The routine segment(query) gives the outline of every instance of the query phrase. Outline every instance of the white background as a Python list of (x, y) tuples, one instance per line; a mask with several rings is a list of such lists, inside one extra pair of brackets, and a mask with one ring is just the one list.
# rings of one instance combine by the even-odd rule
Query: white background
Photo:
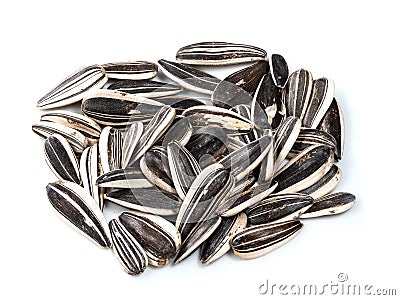
[[(196, 296), (233, 298), (262, 298), (257, 288), (268, 279), (271, 284), (323, 284), (337, 281), (337, 275), (342, 272), (348, 274), (349, 283), (371, 284), (379, 288), (396, 288), (400, 295), (399, 274), (399, 167), (398, 150), (399, 128), (399, 35), (400, 23), (396, 1), (377, 1), (375, 5), (365, 1), (205, 1), (64, 1), (5, 1), (0, 12), (1, 38), (0, 55), (1, 99), (1, 202), (0, 299), (44, 299), (51, 297), (62, 299), (136, 299), (140, 297), (189, 298)], [(47, 199), (45, 192), (46, 184), (55, 180), (43, 159), (42, 142), (31, 130), (31, 124), (39, 119), (40, 113), (36, 108), (36, 101), (64, 77), (81, 67), (92, 64), (128, 60), (143, 60), (156, 61), (161, 58), (173, 60), (177, 48), (198, 41), (227, 41), (251, 44), (284, 55), (292, 72), (301, 67), (311, 70), (315, 78), (323, 76), (335, 79), (336, 95), (342, 104), (346, 123), (346, 146), (343, 160), (339, 164), (343, 171), (343, 179), (337, 190), (353, 192), (358, 198), (354, 209), (342, 215), (305, 221), (305, 227), (299, 236), (283, 247), (261, 258), (253, 260), (239, 260), (230, 253), (206, 268), (199, 263), (197, 253), (178, 265), (157, 269), (151, 267), (141, 276), (132, 277), (124, 273), (109, 250), (103, 250), (74, 232), (57, 217)]]

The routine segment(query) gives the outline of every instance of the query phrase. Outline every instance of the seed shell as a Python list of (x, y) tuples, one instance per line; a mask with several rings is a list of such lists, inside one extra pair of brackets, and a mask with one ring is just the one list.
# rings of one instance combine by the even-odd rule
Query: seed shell
[(311, 72), (303, 69), (299, 69), (291, 74), (285, 87), (283, 95), (286, 108), (288, 116), (294, 116), (302, 120), (305, 114), (311, 95), (313, 80)]
[(297, 220), (287, 221), (287, 222), (272, 224), (265, 224), (253, 226), (247, 228), (233, 236), (231, 242), (231, 247), (235, 255), (244, 259), (251, 259), (263, 256), (264, 255), (285, 244), (297, 235), (303, 227), (303, 224)]
[(117, 190), (110, 192), (105, 195), (105, 199), (109, 201), (117, 204), (124, 207), (139, 211), (144, 212), (150, 213), (162, 216), (167, 216), (176, 215), (178, 212), (182, 203), (182, 202), (176, 195), (159, 190), (155, 188), (147, 188), (145, 189), (125, 189)]
[(218, 227), (211, 235), (202, 245), (200, 253), (200, 260), (202, 264), (207, 265), (213, 262), (222, 256), (230, 250), (230, 241), (231, 237), (237, 233), (245, 228), (247, 223), (247, 219), (246, 214), (242, 213), (235, 216), (228, 218), (222, 218), (221, 224)]
[(83, 134), (76, 130), (67, 126), (52, 122), (46, 122), (42, 122), (36, 123), (32, 125), (32, 130), (36, 133), (41, 137), (45, 139), (54, 134), (58, 134), (64, 137), (68, 142), (76, 153), (82, 153), (88, 144), (88, 140)]
[(138, 170), (135, 168), (128, 168), (124, 169), (117, 169), (109, 172), (102, 175), (97, 178), (96, 183), (99, 187), (110, 188), (117, 188), (136, 189), (140, 189), (153, 187), (154, 185), (149, 181), (147, 179), (140, 170)]
[(64, 137), (58, 134), (54, 134), (49, 137), (45, 140), (44, 146), (45, 158), (46, 162), (55, 175), (61, 180), (71, 181), (80, 184), (81, 180), (78, 163), (76, 156), (68, 142)]
[(164, 75), (184, 88), (193, 91), (200, 93), (207, 94), (211, 95), (217, 85), (220, 81), (219, 79), (207, 73), (193, 67), (186, 65), (162, 59), (158, 61), (159, 67)]
[(117, 79), (138, 80), (142, 80), (154, 78), (157, 74), (157, 65), (153, 63), (144, 61), (137, 61), (133, 62), (128, 62), (108, 63), (102, 65), (106, 73), (109, 78)]
[(125, 228), (138, 242), (143, 248), (148, 256), (149, 264), (156, 266), (164, 266), (168, 264), (171, 259), (175, 256), (181, 245), (181, 237), (175, 226), (173, 224), (161, 217), (145, 213), (134, 211), (129, 212), (123, 212), (118, 218), (120, 222)]
[(183, 116), (176, 116), (171, 126), (170, 126), (168, 130), (162, 138), (162, 144), (165, 148), (170, 143), (174, 141), (175, 141), (179, 142), (182, 146), (186, 145), (190, 139), (193, 131), (193, 127), (190, 123), (189, 119)]
[(80, 69), (65, 79), (37, 102), (37, 106), (42, 109), (47, 109), (59, 107), (74, 103), (82, 100), (91, 91), (99, 89), (105, 85), (108, 79), (104, 69), (100, 66), (94, 65)]
[(334, 215), (342, 213), (350, 209), (355, 203), (355, 196), (349, 193), (340, 192), (338, 193), (330, 194), (320, 198), (316, 199), (313, 204), (300, 218), (310, 218), (323, 216), (330, 215)]
[(144, 126), (142, 122), (135, 122), (129, 126), (128, 130), (126, 130), (125, 135), (123, 141), (121, 157), (122, 161), (121, 162), (121, 168), (125, 169), (126, 168), (130, 165), (134, 151), (141, 137), (144, 130)]
[(107, 248), (111, 247), (111, 242), (110, 233), (105, 219), (97, 203), (87, 192), (84, 188), (73, 182), (60, 181), (58, 182), (48, 184), (46, 188), (49, 201), (55, 209), (63, 218), (68, 223), (73, 225), (81, 233), (100, 246)]
[(183, 90), (181, 87), (176, 85), (157, 81), (146, 81), (124, 80), (116, 81), (107, 88), (111, 90), (116, 90), (118, 91), (145, 97), (152, 98), (162, 97), (174, 95), (179, 93)]
[(122, 136), (121, 132), (117, 129), (107, 126), (102, 131), (99, 141), (99, 152), (101, 165), (103, 173), (107, 173), (114, 170), (121, 168), (121, 158), (122, 140)]
[(289, 74), (289, 70), (288, 66), (284, 57), (278, 54), (272, 54), (269, 60), (270, 71), (274, 82), (277, 87), (282, 88), (284, 87), (288, 79)]
[(255, 225), (271, 223), (277, 223), (296, 219), (304, 213), (314, 202), (313, 198), (305, 194), (293, 193), (287, 194), (274, 194), (267, 197), (254, 206), (249, 208), (246, 212), (248, 219), (248, 224)]
[(147, 255), (145, 251), (139, 243), (128, 231), (117, 219), (114, 219), (109, 222), (109, 226), (113, 245), (113, 251), (116, 258), (122, 267), (127, 273), (131, 275), (135, 275), (143, 273), (147, 267), (148, 263)]
[(101, 175), (102, 172), (98, 152), (98, 145), (96, 144), (86, 148), (83, 152), (80, 159), (80, 172), (84, 189), (93, 197), (98, 204), (100, 209), (103, 210), (104, 204), (104, 195), (105, 191), (104, 188), (97, 186), (96, 183), (97, 178)]

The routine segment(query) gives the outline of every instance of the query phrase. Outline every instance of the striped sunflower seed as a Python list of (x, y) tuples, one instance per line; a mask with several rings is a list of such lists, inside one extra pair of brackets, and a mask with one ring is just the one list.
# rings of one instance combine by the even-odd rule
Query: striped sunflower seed
[[(232, 107), (230, 110), (249, 120), (251, 120), (251, 108), (247, 105), (242, 104)], [(252, 142), (261, 137), (258, 130), (255, 128), (246, 134), (242, 134), (238, 136), (240, 140), (246, 144), (248, 144)]]
[(186, 195), (178, 214), (175, 225), (181, 233), (182, 239), (184, 241), (190, 231), (196, 223), (200, 223), (215, 211), (219, 205), (223, 202), (228, 195), (234, 184), (234, 180), (228, 171), (224, 170), (222, 165), (218, 164), (213, 164), (204, 169), (193, 182)]
[(292, 159), (275, 175), (274, 180), (278, 182), (278, 186), (275, 192), (285, 193), (294, 192), (298, 192), (307, 188), (319, 181), (330, 169), (332, 167), (334, 160), (333, 151), (325, 146), (316, 145), (308, 148)]
[(233, 249), (233, 253), (237, 256), (244, 259), (253, 259), (264, 255), (283, 245), (295, 237), (303, 227), (303, 224), (297, 220), (287, 221), (287, 222), (272, 224), (265, 224), (253, 226), (247, 228), (233, 236), (231, 240), (231, 248)]
[(284, 87), (288, 79), (289, 73), (289, 71), (288, 66), (284, 57), (278, 54), (272, 54), (269, 60), (270, 71), (274, 82), (277, 87), (282, 88)]
[(153, 117), (145, 128), (141, 137), (132, 156), (131, 162), (134, 162), (143, 156), (148, 149), (158, 141), (161, 137), (168, 129), (172, 123), (175, 117), (176, 113), (175, 109), (169, 106), (163, 106)]
[(109, 222), (109, 229), (110, 229), (113, 247), (112, 248), (115, 256), (121, 266), (127, 273), (131, 275), (135, 275), (143, 273), (147, 267), (148, 263), (148, 259), (147, 255), (145, 251), (139, 243), (117, 219), (114, 219)]
[(147, 188), (145, 189), (136, 189), (133, 191), (130, 189), (125, 189), (117, 190), (109, 192), (105, 195), (105, 199), (111, 202), (130, 209), (138, 211), (150, 213), (162, 216), (169, 216), (176, 215), (178, 212), (182, 203), (182, 202), (178, 196), (164, 191), (161, 191), (155, 188)]
[(52, 122), (67, 126), (80, 132), (86, 137), (88, 141), (88, 145), (92, 145), (98, 142), (101, 131), (101, 127), (95, 122), (91, 119), (83, 115), (76, 113), (64, 110), (54, 111), (46, 113), (41, 116), (40, 121), (48, 122)]
[(204, 94), (209, 94), (210, 96), (220, 81), (219, 79), (207, 73), (193, 67), (186, 65), (162, 59), (158, 61), (158, 65), (164, 75), (184, 88), (193, 91)]
[(71, 181), (80, 184), (81, 180), (78, 163), (76, 156), (68, 142), (64, 137), (58, 134), (54, 134), (49, 137), (45, 140), (44, 146), (45, 158), (46, 162), (54, 174), (61, 180)]
[(99, 139), (99, 145), (98, 143), (99, 150), (100, 160), (103, 173), (107, 173), (114, 170), (121, 168), (121, 158), (122, 140), (122, 136), (121, 132), (117, 129), (108, 126), (103, 129)]
[(133, 62), (128, 62), (108, 63), (102, 65), (108, 77), (114, 79), (140, 80), (150, 79), (157, 76), (157, 65), (153, 63), (144, 61), (137, 61)]
[(254, 126), (251, 121), (233, 112), (226, 109), (213, 106), (207, 106), (198, 106), (192, 107), (184, 111), (182, 115), (188, 118), (193, 127), (204, 127), (210, 125), (215, 125), (220, 127), (224, 129), (228, 134), (233, 135), (237, 135), (250, 132)]
[(97, 203), (87, 192), (84, 188), (73, 182), (61, 181), (48, 184), (46, 188), (47, 192), (47, 196), (50, 202), (55, 209), (67, 223), (71, 224), (81, 233), (100, 246), (107, 248), (111, 247), (111, 242), (110, 233), (105, 219)]
[(344, 149), (345, 131), (344, 118), (343, 113), (338, 100), (334, 98), (328, 110), (317, 127), (319, 129), (326, 132), (335, 138), (337, 146), (335, 152), (335, 156), (337, 161), (342, 159)]
[(289, 153), (298, 137), (301, 129), (301, 124), (300, 120), (296, 117), (290, 117), (286, 118), (278, 128), (274, 135), (274, 143), (275, 169), (278, 169)]
[(117, 169), (109, 172), (102, 175), (97, 178), (96, 183), (99, 187), (110, 188), (119, 188), (134, 189), (138, 189), (149, 188), (154, 186), (143, 174), (141, 171), (134, 168), (128, 168), (124, 169)]
[(248, 219), (248, 223), (251, 225), (255, 225), (271, 223), (277, 223), (296, 219), (304, 213), (313, 203), (313, 198), (305, 194), (295, 193), (290, 193), (288, 194), (277, 194), (271, 195), (265, 198), (257, 204), (249, 208), (246, 212)]
[(116, 90), (118, 91), (145, 97), (152, 98), (162, 97), (174, 95), (179, 93), (183, 90), (181, 87), (176, 85), (157, 81), (146, 81), (124, 80), (116, 81), (107, 88), (111, 90)]
[(189, 189), (196, 177), (200, 174), (201, 170), (199, 165), (194, 157), (190, 153), (187, 149), (182, 146), (179, 142), (174, 141), (169, 143), (167, 147), (167, 153), (170, 171), (174, 186), (177, 193), (182, 200), (184, 200)]
[(183, 116), (176, 116), (170, 127), (163, 137), (162, 138), (162, 144), (165, 148), (170, 143), (174, 141), (175, 141), (179, 142), (182, 146), (186, 145), (189, 141), (191, 137), (193, 131), (193, 127), (190, 123), (189, 119)]
[(176, 112), (177, 115), (181, 115), (186, 109), (196, 106), (203, 105), (207, 105), (208, 101), (203, 101), (199, 98), (188, 97), (182, 96), (168, 96), (170, 97), (165, 97), (159, 98), (156, 100), (165, 105), (168, 105), (174, 108), (175, 108)]
[(37, 106), (42, 109), (47, 109), (59, 107), (74, 103), (82, 100), (91, 91), (99, 89), (105, 85), (108, 79), (104, 69), (100, 66), (95, 65), (83, 68), (66, 78), (37, 102)]
[(303, 69), (299, 69), (291, 74), (285, 87), (283, 94), (284, 101), (286, 105), (287, 116), (294, 116), (302, 120), (304, 116), (311, 96), (313, 80), (311, 72)]
[(164, 266), (168, 264), (171, 259), (175, 256), (181, 245), (181, 235), (173, 224), (161, 217), (145, 213), (134, 211), (129, 212), (124, 212), (119, 215), (118, 219), (125, 228), (139, 243), (145, 251), (148, 257), (149, 264), (155, 266)]
[(153, 146), (150, 150), (146, 152), (140, 161), (140, 168), (144, 176), (152, 183), (156, 186), (170, 193), (176, 193), (175, 187), (172, 178), (171, 173), (168, 162), (167, 148), (158, 146)]
[(318, 181), (314, 184), (307, 188), (299, 192), (302, 193), (308, 194), (315, 199), (319, 198), (326, 195), (336, 188), (340, 181), (342, 176), (342, 172), (340, 168), (336, 165), (333, 165), (329, 171)]
[(211, 236), (213, 232), (217, 229), (221, 222), (221, 217), (216, 217), (208, 219), (201, 222), (197, 223), (190, 233), (184, 240), (180, 249), (175, 259), (174, 264), (178, 264), (186, 258), (192, 253), (206, 240)]
[(303, 127), (317, 128), (318, 125), (330, 106), (333, 100), (334, 92), (335, 88), (333, 80), (328, 79), (324, 78), (321, 78), (313, 81), (313, 85), (311, 97), (306, 111), (303, 120)]
[(57, 123), (49, 122), (40, 122), (32, 125), (32, 130), (36, 133), (41, 137), (45, 139), (54, 134), (58, 134), (64, 137), (68, 142), (76, 153), (82, 153), (88, 144), (88, 140), (83, 134), (76, 130), (72, 128)]
[(95, 199), (98, 204), (100, 209), (103, 210), (104, 204), (104, 195), (105, 191), (104, 188), (97, 186), (96, 183), (97, 178), (100, 176), (102, 172), (98, 152), (98, 145), (96, 144), (86, 148), (83, 152), (80, 159), (80, 172), (82, 180), (83, 186), (88, 193)]
[(148, 122), (163, 104), (155, 100), (150, 99), (135, 95), (120, 92), (112, 90), (103, 90), (105, 89), (92, 93), (83, 99), (81, 110), (87, 116), (94, 120), (99, 124), (107, 126), (124, 126), (129, 125), (136, 121)]
[(334, 215), (342, 213), (350, 209), (355, 203), (355, 196), (349, 193), (340, 192), (332, 194), (316, 199), (311, 207), (306, 211), (304, 213), (300, 218), (310, 218), (329, 215)]
[(122, 155), (121, 167), (124, 169), (128, 167), (128, 166), (131, 162), (132, 156), (137, 145), (141, 137), (144, 130), (144, 126), (142, 122), (134, 122), (134, 123), (130, 125), (128, 129), (126, 130), (125, 135), (123, 141), (122, 150), (121, 157)]
[(265, 60), (267, 56), (266, 50), (250, 45), (222, 42), (202, 42), (185, 46), (179, 49), (176, 55), (176, 60), (184, 64), (214, 66), (227, 65), (250, 62), (260, 60)]
[(231, 237), (245, 228), (247, 223), (247, 219), (246, 214), (242, 213), (235, 216), (228, 218), (223, 218), (219, 226), (211, 235), (202, 245), (200, 253), (200, 260), (202, 264), (207, 265), (213, 262), (222, 256), (230, 250), (230, 241)]

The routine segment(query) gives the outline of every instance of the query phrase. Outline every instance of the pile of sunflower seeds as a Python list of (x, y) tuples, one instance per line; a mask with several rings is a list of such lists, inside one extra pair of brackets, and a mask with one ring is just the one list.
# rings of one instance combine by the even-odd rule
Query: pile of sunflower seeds
[[(203, 42), (182, 47), (176, 54), (176, 61), (160, 60), (156, 63), (140, 61), (94, 65), (79, 70), (65, 79), (41, 99), (37, 103), (40, 109), (54, 109), (80, 101), (82, 114), (65, 110), (50, 110), (42, 115), (39, 122), (32, 126), (33, 131), (45, 139), (44, 148), (46, 162), (59, 181), (47, 184), (47, 196), (54, 209), (85, 236), (104, 248), (111, 248), (124, 270), (130, 274), (141, 274), (148, 265), (165, 266), (172, 260), (179, 263), (200, 247), (200, 261), (206, 265), (221, 257), (231, 249), (239, 258), (254, 258), (265, 254), (289, 241), (301, 231), (303, 224), (299, 219), (338, 214), (350, 209), (356, 200), (352, 194), (343, 192), (331, 193), (339, 183), (343, 171), (335, 164), (342, 159), (344, 144), (344, 119), (338, 100), (334, 96), (334, 82), (325, 78), (313, 79), (312, 72), (302, 69), (290, 73), (285, 59), (279, 54), (268, 55), (263, 49), (248, 45), (220, 42)], [(222, 80), (201, 70), (197, 66), (222, 66), (247, 64)], [(128, 209), (107, 223), (103, 213), (108, 201)]]

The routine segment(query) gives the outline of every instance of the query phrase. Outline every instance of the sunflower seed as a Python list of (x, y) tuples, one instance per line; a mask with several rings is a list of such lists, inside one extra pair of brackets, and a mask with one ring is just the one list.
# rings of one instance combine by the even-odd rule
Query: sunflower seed
[(298, 117), (301, 121), (304, 116), (310, 99), (312, 88), (313, 79), (311, 72), (301, 69), (294, 72), (289, 76), (288, 81), (285, 87), (283, 95), (284, 100), (288, 116), (293, 116)]
[(150, 182), (148, 181), (141, 171), (134, 168), (127, 168), (125, 169), (117, 169), (104, 174), (98, 177), (96, 183), (99, 187), (110, 188), (117, 188), (138, 189), (149, 188), (155, 186)]
[(311, 97), (305, 114), (303, 120), (303, 126), (305, 127), (316, 128), (325, 114), (329, 107), (332, 102), (334, 94), (334, 83), (331, 79), (321, 78), (313, 81), (313, 85)]
[(247, 228), (233, 236), (231, 240), (231, 247), (235, 255), (244, 259), (250, 259), (259, 257), (264, 255), (285, 244), (297, 235), (303, 227), (303, 224), (297, 220), (287, 221), (287, 222), (272, 224), (266, 224), (258, 225)]
[(257, 62), (246, 68), (240, 70), (230, 75), (220, 82), (215, 88), (211, 98), (214, 105), (224, 107), (232, 107), (239, 104), (245, 104), (250, 105), (259, 83), (263, 76), (268, 73), (268, 63), (264, 60)]
[(88, 193), (95, 199), (98, 204), (100, 209), (103, 210), (104, 204), (104, 195), (105, 189), (96, 185), (96, 180), (101, 174), (101, 168), (99, 160), (98, 149), (98, 145), (96, 144), (89, 147), (84, 150), (80, 159), (80, 173), (82, 178), (83, 186)]
[(274, 178), (279, 184), (275, 192), (285, 193), (292, 192), (297, 192), (306, 189), (320, 180), (329, 170), (333, 164), (334, 159), (332, 150), (326, 147), (320, 145), (316, 145), (308, 148), (292, 159), (276, 174)]
[(254, 126), (251, 121), (233, 112), (226, 109), (213, 106), (196, 106), (188, 109), (184, 111), (182, 115), (188, 118), (193, 127), (204, 127), (210, 125), (214, 125), (219, 126), (225, 130), (227, 134), (236, 135), (244, 133), (248, 133)]
[(65, 79), (37, 102), (37, 106), (42, 109), (47, 109), (59, 107), (74, 103), (80, 101), (89, 93), (94, 90), (99, 89), (105, 85), (108, 79), (103, 68), (97, 65), (86, 67), (77, 71)]
[[(241, 105), (237, 105), (230, 109), (232, 111), (249, 120), (251, 119), (251, 110), (249, 106), (248, 105), (240, 104)], [(246, 134), (242, 134), (238, 136), (240, 140), (246, 144), (248, 144), (254, 141), (259, 138), (261, 137), (255, 127), (253, 130)]]
[(232, 175), (235, 177), (236, 181), (239, 181), (249, 174), (252, 170), (258, 166), (267, 154), (271, 147), (272, 133), (269, 135), (265, 135), (258, 139), (231, 153), (219, 161), (225, 168), (230, 170)]
[(109, 201), (117, 204), (121, 206), (135, 210), (154, 214), (162, 216), (167, 216), (176, 215), (178, 212), (182, 203), (182, 202), (176, 195), (159, 190), (155, 188), (148, 188), (144, 189), (125, 189), (117, 190), (110, 192), (105, 195), (105, 199)]
[(162, 59), (158, 61), (158, 65), (164, 75), (184, 88), (200, 93), (207, 94), (212, 94), (217, 85), (220, 81), (219, 79), (207, 73), (193, 67), (186, 65)]
[(164, 147), (155, 146), (145, 153), (140, 162), (140, 168), (145, 177), (152, 183), (162, 189), (170, 193), (176, 193), (176, 192), (169, 167), (167, 151)]
[(222, 218), (221, 224), (218, 227), (211, 235), (202, 245), (200, 253), (200, 260), (202, 264), (207, 265), (213, 262), (222, 256), (230, 250), (230, 241), (231, 237), (237, 233), (245, 228), (247, 223), (247, 219), (246, 214), (242, 213), (241, 214), (228, 218)]
[(86, 137), (88, 141), (88, 145), (92, 145), (98, 142), (101, 131), (101, 127), (95, 122), (89, 118), (83, 115), (64, 110), (56, 111), (46, 113), (41, 116), (40, 121), (51, 122), (58, 123), (77, 130), (81, 133)]
[(287, 157), (290, 158), (294, 157), (307, 148), (314, 145), (321, 145), (325, 146), (333, 151), (336, 149), (336, 142), (334, 138), (329, 134), (323, 131), (317, 129), (303, 128), (300, 131), (300, 132)]
[(301, 129), (301, 124), (300, 120), (296, 117), (290, 117), (286, 118), (278, 128), (274, 135), (274, 145), (275, 169), (278, 169), (289, 153), (299, 134)]
[(324, 196), (332, 191), (338, 185), (340, 180), (341, 180), (342, 175), (342, 171), (341, 170), (338, 166), (334, 165), (333, 165), (329, 171), (317, 182), (311, 186), (299, 192), (302, 193), (308, 194), (315, 199)]
[(278, 54), (272, 54), (269, 60), (269, 64), (272, 77), (274, 82), (277, 87), (282, 88), (284, 87), (288, 79), (289, 73), (289, 71), (288, 66), (284, 57)]
[(155, 100), (149, 99), (143, 97), (111, 90), (100, 90), (87, 96), (82, 103), (82, 107), (81, 108), (83, 113), (101, 125), (118, 126), (125, 126), (137, 121), (148, 122), (163, 104)]
[(236, 182), (234, 187), (231, 192), (230, 197), (232, 197), (247, 190), (251, 187), (256, 183), (256, 179), (254, 176), (250, 175), (249, 176), (245, 178), (238, 182)]
[(141, 122), (134, 122), (128, 129), (125, 133), (124, 140), (123, 138), (122, 152), (121, 157), (122, 155), (121, 167), (124, 169), (130, 164), (132, 156), (137, 145), (142, 135), (144, 128), (143, 123)]
[(125, 80), (121, 80), (109, 85), (108, 89), (112, 90), (116, 90), (118, 91), (145, 97), (152, 98), (162, 97), (174, 95), (181, 92), (182, 88), (176, 85), (157, 81), (143, 81)]
[(168, 264), (170, 260), (174, 257), (181, 245), (181, 239), (180, 234), (174, 225), (161, 217), (149, 214), (132, 211), (130, 212), (123, 212), (118, 218), (120, 222), (131, 235), (136, 239), (146, 252), (150, 264), (154, 266), (164, 266)]
[(138, 61), (134, 62), (125, 62), (111, 63), (103, 64), (102, 66), (109, 78), (117, 79), (140, 80), (149, 79), (153, 78), (157, 76), (157, 65), (153, 63), (144, 61)]
[(266, 51), (260, 48), (249, 45), (223, 42), (202, 42), (185, 46), (179, 49), (176, 55), (176, 60), (184, 64), (197, 65), (210, 65), (208, 66), (226, 65), (250, 62), (260, 60), (265, 60), (267, 56)]
[(270, 188), (268, 184), (261, 186), (254, 186), (243, 192), (234, 196), (229, 197), (220, 207), (218, 210), (223, 217), (230, 217), (235, 215), (241, 212), (252, 205), (256, 204), (269, 195), (275, 190), (279, 183), (274, 183)]
[(99, 152), (102, 169), (104, 174), (114, 170), (121, 168), (121, 158), (122, 140), (122, 136), (121, 132), (117, 129), (107, 126), (102, 131), (99, 141)]
[(196, 177), (200, 174), (201, 170), (200, 167), (195, 159), (186, 148), (185, 148), (178, 142), (174, 141), (169, 143), (167, 147), (168, 161), (172, 179), (174, 184), (175, 189), (180, 198), (184, 200), (189, 189)]
[(49, 122), (40, 122), (32, 125), (32, 130), (36, 133), (41, 137), (45, 139), (54, 134), (58, 134), (64, 137), (68, 142), (76, 153), (81, 153), (86, 147), (88, 143), (87, 138), (83, 134), (76, 130), (72, 128), (57, 123)]
[(233, 152), (245, 146), (247, 144), (241, 140), (241, 135), (239, 136), (228, 136), (227, 139), (227, 144), (226, 146), (228, 150), (228, 152)]
[(111, 248), (110, 235), (106, 221), (97, 203), (87, 192), (84, 188), (75, 183), (64, 181), (57, 182), (48, 184), (46, 188), (49, 201), (58, 213), (67, 221), (71, 224), (83, 234), (102, 247)]
[(313, 204), (300, 218), (310, 218), (328, 215), (333, 215), (342, 213), (350, 209), (355, 203), (355, 196), (349, 193), (340, 192), (332, 194), (316, 199)]
[(206, 239), (210, 237), (213, 232), (217, 229), (221, 222), (221, 217), (215, 217), (213, 218), (204, 220), (196, 225), (187, 237), (183, 242), (181, 247), (175, 259), (174, 264), (178, 264), (182, 261), (197, 249)]
[[(275, 119), (277, 106), (275, 102), (275, 106), (274, 115), (271, 119), (268, 115), (268, 109), (262, 109), (260, 105), (257, 101), (256, 95), (255, 95), (252, 100), (250, 108), (250, 119), (254, 124), (255, 128), (261, 133), (267, 130), (271, 130), (272, 128), (271, 124), (273, 124), (277, 123), (279, 119)], [(282, 121), (280, 120), (279, 120), (280, 123)], [(277, 101), (279, 100), (278, 98)]]
[(192, 135), (185, 147), (193, 156), (202, 168), (212, 164), (221, 158), (227, 150), (226, 142), (228, 138), (224, 130), (217, 126), (210, 125), (199, 129), (196, 133)]
[(305, 194), (293, 193), (287, 194), (275, 194), (267, 197), (254, 206), (249, 208), (246, 213), (248, 217), (249, 224), (254, 225), (283, 222), (296, 219), (309, 208), (313, 203), (313, 198)]
[(79, 171), (78, 162), (76, 156), (68, 142), (64, 137), (58, 134), (54, 134), (46, 139), (44, 145), (45, 158), (46, 162), (55, 175), (61, 180), (65, 180), (74, 182), (80, 185), (81, 181)]
[(132, 156), (131, 162), (134, 162), (143, 156), (146, 151), (166, 132), (174, 119), (176, 114), (175, 109), (169, 106), (163, 106), (153, 117), (146, 127), (140, 139)]
[(139, 243), (128, 231), (117, 219), (114, 219), (109, 222), (109, 229), (110, 229), (113, 246), (113, 251), (116, 258), (122, 267), (127, 273), (131, 275), (135, 275), (143, 273), (147, 267), (148, 263), (147, 255), (145, 251)]
[(345, 131), (344, 118), (342, 110), (338, 101), (334, 98), (328, 110), (322, 119), (320, 123), (317, 128), (330, 134), (335, 138), (337, 147), (336, 146), (335, 154), (336, 160), (341, 160), (343, 155), (344, 147)]
[(274, 146), (274, 142), (272, 139), (271, 143), (271, 147), (267, 154), (263, 159), (260, 164), (259, 172), (257, 182), (260, 185), (264, 185), (271, 181), (275, 173), (275, 155)]
[(175, 141), (179, 142), (182, 146), (186, 145), (190, 139), (193, 131), (192, 125), (190, 123), (188, 118), (181, 116), (176, 116), (172, 124), (168, 130), (162, 138), (162, 144), (165, 148), (170, 143), (174, 141)]
[(211, 214), (228, 195), (233, 186), (234, 182), (228, 171), (224, 170), (221, 164), (213, 164), (204, 169), (193, 182), (183, 202), (178, 214), (175, 225), (181, 233), (183, 242), (195, 223), (201, 223), (207, 216)]

